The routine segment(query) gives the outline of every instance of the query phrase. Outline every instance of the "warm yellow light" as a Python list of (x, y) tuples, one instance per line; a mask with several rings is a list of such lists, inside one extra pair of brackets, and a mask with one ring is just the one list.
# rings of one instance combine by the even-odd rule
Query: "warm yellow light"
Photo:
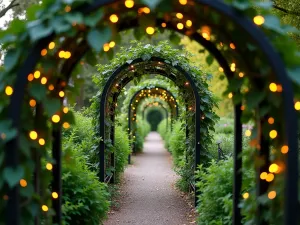
[(33, 99), (32, 98), (29, 102), (29, 104), (31, 107), (35, 107), (36, 105), (36, 101)]
[(260, 179), (265, 180), (267, 178), (268, 174), (266, 172), (262, 172), (260, 175)]
[(240, 109), (243, 111), (245, 110), (245, 106), (243, 104)]
[(64, 122), (63, 124), (63, 128), (67, 129), (70, 128), (70, 124), (68, 122)]
[(38, 136), (37, 132), (35, 131), (31, 131), (29, 132), (29, 136), (32, 140), (36, 140)]
[(191, 20), (187, 20), (186, 22), (186, 26), (189, 27), (193, 26), (192, 25), (192, 21)]
[(65, 51), (59, 51), (59, 58), (65, 58)]
[(29, 82), (30, 81), (33, 81), (34, 77), (34, 75), (33, 74), (29, 74), (27, 78)]
[(243, 194), (243, 198), (246, 199), (250, 198), (249, 197), (249, 193), (247, 192)]
[(71, 52), (67, 51), (66, 51), (64, 55), (65, 60), (66, 59), (69, 59), (71, 56)]
[(300, 109), (300, 101), (297, 101), (294, 106), (297, 111), (299, 111)]
[(22, 187), (26, 187), (27, 185), (27, 181), (25, 179), (21, 179), (20, 182), (20, 186)]
[(68, 107), (64, 107), (63, 110), (64, 113), (68, 113), (69, 110)]
[(276, 197), (276, 191), (270, 191), (268, 194), (268, 198), (272, 200), (273, 199)]
[(47, 49), (43, 49), (41, 52), (41, 56), (43, 56), (47, 55)]
[(144, 7), (143, 10), (144, 13), (149, 14), (151, 12), (150, 8), (146, 7)]
[(202, 33), (202, 37), (206, 39), (206, 40), (210, 40), (210, 35), (208, 33), (204, 32)]
[(281, 153), (285, 154), (288, 153), (289, 149), (290, 148), (286, 145), (284, 145), (283, 147), (282, 145), (281, 152)]
[(50, 171), (53, 169), (53, 165), (51, 163), (47, 163), (46, 165), (46, 169)]
[(275, 92), (277, 91), (277, 85), (275, 83), (271, 83), (269, 86), (270, 91)]
[(105, 43), (103, 46), (103, 50), (106, 52), (108, 52), (110, 49), (110, 47), (108, 43)]
[(183, 14), (181, 13), (176, 13), (176, 17), (179, 19), (182, 19), (183, 18)]
[(41, 84), (43, 84), (43, 85), (47, 83), (47, 78), (46, 77), (42, 77), (41, 80)]
[(244, 73), (242, 72), (240, 72), (239, 75), (240, 78), (244, 77)]
[(112, 14), (110, 17), (110, 21), (113, 23), (117, 23), (119, 19), (117, 15), (116, 14)]
[(268, 118), (268, 123), (270, 124), (274, 124), (275, 121), (273, 117), (269, 117), (271, 118)]
[(231, 99), (233, 96), (232, 92), (231, 94), (230, 92), (228, 95), (228, 99), (229, 97)]
[(282, 85), (278, 84), (277, 87), (277, 92), (282, 92), (283, 90)]
[(235, 43), (230, 43), (230, 45), (229, 45), (231, 49), (235, 49), (236, 48), (234, 44)]
[(178, 23), (177, 26), (178, 29), (181, 30), (185, 27), (184, 26), (182, 23)]
[(52, 116), (52, 120), (54, 123), (58, 123), (60, 120), (60, 116), (58, 115), (54, 115)]
[(277, 131), (276, 130), (272, 130), (272, 132), (271, 130), (269, 134), (270, 138), (272, 138), (273, 139), (277, 137)]
[(54, 91), (54, 85), (50, 84), (48, 87), (48, 90), (52, 91), (53, 89)]
[(161, 26), (165, 28), (167, 25), (167, 24), (163, 22), (161, 25)]
[(109, 44), (110, 49), (111, 48), (115, 47), (116, 43), (113, 41), (112, 40)]
[(34, 78), (38, 79), (39, 78), (41, 74), (40, 71), (39, 72), (38, 70), (34, 72)]
[(274, 179), (274, 174), (270, 173), (269, 173), (266, 178), (266, 181), (269, 182), (273, 181)]
[(153, 27), (147, 27), (146, 29), (146, 33), (150, 35), (154, 34), (155, 30)]
[(6, 86), (5, 91), (6, 95), (8, 95), (9, 96), (13, 94), (13, 88), (10, 86)]
[(254, 17), (253, 20), (256, 25), (262, 25), (265, 21), (264, 17), (263, 17), (259, 15), (258, 15)]
[(60, 91), (59, 94), (60, 97), (64, 97), (65, 95), (64, 91)]
[(182, 5), (186, 5), (187, 4), (187, 0), (179, 0), (179, 3)]
[(221, 67), (219, 67), (219, 71), (222, 72), (224, 72), (224, 69)]
[(245, 132), (245, 136), (250, 137), (251, 135), (251, 130), (246, 130)]
[(45, 145), (45, 140), (42, 138), (40, 138), (39, 141), (38, 141), (41, 146)]
[(274, 173), (275, 173), (279, 170), (279, 166), (276, 164), (274, 163), (270, 165), (269, 168), (269, 172)]
[(50, 42), (48, 46), (48, 47), (50, 50), (55, 48), (55, 43), (54, 42)]
[(56, 192), (52, 192), (52, 197), (55, 199), (59, 198), (58, 197), (58, 193)]
[(65, 8), (65, 12), (70, 12), (71, 10), (71, 6), (67, 5)]
[(134, 1), (132, 0), (126, 0), (125, 2), (125, 6), (128, 8), (132, 8), (134, 5)]
[(43, 211), (46, 212), (49, 210), (47, 206), (45, 205), (43, 205), (42, 208)]

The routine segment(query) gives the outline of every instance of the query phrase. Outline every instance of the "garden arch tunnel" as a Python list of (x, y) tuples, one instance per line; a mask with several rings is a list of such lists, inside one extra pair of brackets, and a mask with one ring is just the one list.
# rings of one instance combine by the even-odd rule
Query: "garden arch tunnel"
[(146, 114), (146, 120), (150, 125), (151, 132), (152, 131), (158, 131), (159, 127), (158, 127), (161, 122), (165, 119), (166, 121), (166, 128), (168, 131), (169, 125), (168, 121), (169, 117), (169, 114), (168, 109), (161, 105), (159, 105), (155, 106), (147, 107)]
[[(234, 46), (245, 59), (259, 57), (271, 68), (268, 82), (275, 81), (282, 85), (284, 92), (279, 96), (283, 98), (280, 107), (283, 111), (283, 115), (276, 115), (279, 121), (285, 121), (278, 128), (283, 134), (276, 146), (288, 145), (289, 151), (287, 155), (285, 186), (284, 225), (297, 224), (299, 207), (297, 202), (298, 190), (298, 154), (297, 135), (298, 131), (296, 114), (293, 105), (293, 89), (282, 61), (279, 56), (274, 50), (262, 31), (257, 28), (250, 20), (239, 11), (221, 1), (196, 0), (181, 5), (166, 1), (157, 3), (164, 6), (168, 5), (169, 12), (174, 12), (178, 11), (190, 16), (193, 21), (199, 28), (199, 23), (213, 27), (217, 37), (223, 37), (222, 33), (231, 38), (228, 43), (233, 40)], [(16, 61), (5, 61), (6, 69), (2, 77), (18, 75), (15, 83), (11, 79), (5, 80), (4, 85), (12, 85), (14, 90), (9, 102), (2, 103), (7, 110), (1, 113), (12, 120), (12, 126), (6, 124), (6, 129), (15, 128), (17, 131), (10, 140), (5, 142), (6, 168), (15, 168), (20, 164), (19, 159), (19, 136), (14, 136), (22, 133), (21, 106), (25, 96), (26, 79), (28, 74), (32, 73), (41, 57), (40, 52), (58, 35), (71, 30), (75, 31), (75, 38), (69, 38), (62, 44), (61, 49), (71, 49), (76, 46), (75, 42), (85, 27), (79, 29), (68, 26), (60, 27), (60, 31), (57, 26), (54, 34), (53, 27), (37, 37), (19, 39), (17, 48), (33, 46), (28, 55), (9, 49), (8, 56), (15, 55)], [(205, 47), (218, 60), (229, 80), (235, 76), (222, 54), (229, 51), (216, 48), (216, 42), (220, 39), (210, 40), (204, 38), (193, 29), (180, 29), (183, 24), (176, 26), (169, 18), (173, 18), (178, 21), (172, 13), (168, 14), (167, 10), (168, 17), (163, 18), (156, 15), (157, 20), (153, 23), (175, 30), (193, 38)], [(241, 224), (241, 216), (238, 206), (241, 189), (241, 159), (237, 158), (241, 151), (242, 130), (240, 120), (242, 112), (238, 102), (235, 106), (235, 148), (234, 189), (233, 193), (234, 199), (234, 208), (233, 212), (234, 224)], [(73, 57), (62, 66), (61, 77), (52, 81), (58, 86), (55, 91), (59, 92), (65, 88), (65, 83), (74, 67), (78, 63), (84, 52), (88, 49), (85, 38), (72, 53)], [(73, 11), (87, 15), (100, 8), (109, 7), (117, 12), (118, 6), (125, 11), (135, 10), (137, 7), (125, 8), (122, 1), (104, 0), (95, 0), (84, 5), (75, 6)], [(52, 133), (53, 139), (53, 156), (57, 162), (53, 170), (54, 181), (52, 186), (54, 191), (60, 193), (60, 154), (61, 150), (60, 141), (60, 128), (55, 126)], [(14, 186), (14, 188), (8, 192), (9, 198), (7, 205), (7, 211), (6, 224), (20, 224), (19, 195), (18, 187)], [(260, 78), (257, 64), (251, 68), (248, 75), (252, 77), (251, 81), (258, 90), (264, 89), (261, 85), (266, 83), (266, 77)], [(268, 159), (270, 143), (267, 136), (261, 132), (259, 140), (261, 149), (260, 156)], [(52, 11), (47, 14), (42, 12), (39, 16), (60, 15), (61, 3), (48, 1), (46, 7), (53, 6)], [(138, 25), (137, 20), (127, 20), (124, 13), (119, 24), (123, 23), (118, 29), (127, 29)], [(258, 196), (266, 193), (268, 186), (265, 181), (259, 180), (258, 185)], [(58, 213), (53, 222), (60, 223), (59, 209), (61, 198), (53, 200), (53, 207)], [(272, 110), (271, 103), (267, 102), (271, 109), (264, 119), (260, 119), (260, 125), (265, 126), (265, 120)], [(62, 61), (53, 57), (46, 59), (57, 64)], [(242, 32), (245, 36), (237, 35), (230, 35), (233, 30)], [(15, 39), (10, 39), (5, 43), (5, 47), (15, 43)], [(245, 43), (251, 43), (258, 48), (247, 49)], [(266, 170), (270, 162), (266, 160), (266, 164), (260, 168), (260, 171)], [(28, 33), (19, 30), (17, 35), (25, 37)], [(258, 224), (261, 224), (261, 213), (258, 213)], [(233, 92), (237, 97), (240, 93), (239, 88)], [(164, 7), (157, 7), (157, 12), (161, 11)], [(246, 3), (243, 10), (251, 7)], [(48, 28), (48, 21), (42, 21)], [(222, 23), (212, 22), (216, 20), (224, 21)], [(234, 56), (235, 52), (227, 55)], [(232, 26), (223, 26), (231, 23)], [(113, 3), (117, 7), (111, 7)], [(94, 26), (90, 22), (89, 26)]]

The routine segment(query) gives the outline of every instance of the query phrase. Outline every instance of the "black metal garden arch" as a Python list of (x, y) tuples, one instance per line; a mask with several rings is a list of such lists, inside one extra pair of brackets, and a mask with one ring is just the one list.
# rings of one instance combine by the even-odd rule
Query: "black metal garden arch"
[[(286, 225), (297, 224), (299, 207), (296, 196), (298, 196), (298, 150), (297, 137), (298, 129), (296, 121), (296, 114), (293, 107), (293, 90), (282, 61), (279, 56), (274, 50), (263, 33), (256, 26), (234, 9), (221, 1), (199, 0), (195, 0), (196, 3), (217, 11), (219, 14), (228, 18), (250, 37), (254, 42), (262, 51), (272, 69), (275, 76), (279, 81), (284, 89), (283, 96), (284, 107), (283, 108), (285, 125), (284, 125), (289, 151), (287, 158), (287, 174), (285, 182), (285, 203), (284, 222)], [(33, 71), (40, 57), (40, 51), (55, 37), (54, 33), (41, 40), (34, 46), (29, 55), (18, 71), (18, 78), (14, 85), (14, 92), (11, 98), (9, 109), (9, 117), (13, 122), (13, 127), (20, 131), (22, 126), (20, 122), (21, 106), (27, 81), (26, 82), (27, 75)], [(233, 193), (234, 199), (234, 224), (240, 224), (241, 218), (240, 211), (238, 205), (241, 187), (241, 160), (237, 156), (241, 153), (242, 149), (241, 143), (242, 137), (241, 133), (242, 131), (240, 120), (241, 114), (240, 105), (235, 105), (235, 154), (234, 158), (235, 164), (234, 189)], [(53, 190), (61, 194), (60, 172), (60, 154), (61, 150), (60, 143), (60, 129), (56, 129), (53, 133), (53, 157), (57, 160), (57, 164), (53, 170), (54, 181), (53, 186)], [(9, 197), (7, 208), (7, 224), (19, 224), (19, 192), (17, 186), (8, 193)], [(195, 34), (189, 35), (209, 50), (211, 54), (215, 57), (223, 68), (225, 73), (229, 78), (232, 73), (228, 64), (218, 49), (210, 42)], [(16, 167), (18, 164), (18, 155), (19, 139), (16, 137), (6, 145), (6, 165), (10, 167)], [(77, 10), (87, 14), (103, 6), (117, 2), (110, 0), (94, 0), (93, 2), (84, 6)], [(79, 60), (81, 55), (75, 54), (77, 58), (69, 64), (65, 64), (62, 75), (68, 77), (74, 66)], [(261, 151), (262, 155), (268, 156), (269, 145), (262, 137), (261, 142), (262, 149), (267, 151)], [(259, 181), (258, 195), (266, 192), (266, 186), (263, 181)], [(59, 207), (61, 199), (59, 198), (52, 201), (55, 209)], [(60, 215), (57, 215), (53, 222), (60, 223)], [(81, 47), (87, 44), (81, 43)], [(127, 28), (133, 25), (127, 25)]]

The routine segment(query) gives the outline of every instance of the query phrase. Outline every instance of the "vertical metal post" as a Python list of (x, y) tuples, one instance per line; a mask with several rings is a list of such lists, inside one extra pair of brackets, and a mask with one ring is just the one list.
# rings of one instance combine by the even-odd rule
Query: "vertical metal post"
[(56, 126), (58, 127), (53, 128), (52, 135), (53, 140), (52, 149), (52, 155), (55, 161), (55, 163), (53, 166), (52, 174), (53, 174), (52, 188), (52, 192), (57, 192), (58, 194), (58, 198), (54, 199), (53, 197), (52, 202), (53, 208), (55, 212), (55, 216), (53, 216), (53, 223), (56, 224), (61, 225), (62, 219), (62, 213), (61, 209), (62, 201), (62, 180), (61, 176), (62, 172), (61, 161), (61, 154), (62, 150), (61, 143), (61, 126)]
[(240, 208), (238, 207), (240, 199), (241, 194), (242, 182), (242, 157), (240, 157), (240, 153), (242, 152), (242, 128), (241, 117), (242, 113), (241, 108), (241, 104), (238, 104), (234, 106), (234, 115), (235, 119), (234, 126), (234, 165), (233, 186), (233, 225), (241, 225), (242, 216), (241, 215)]

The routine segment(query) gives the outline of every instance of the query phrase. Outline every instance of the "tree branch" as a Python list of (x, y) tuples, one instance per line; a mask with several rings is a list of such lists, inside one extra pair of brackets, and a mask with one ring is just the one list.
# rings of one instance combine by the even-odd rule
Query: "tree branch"
[(11, 9), (15, 7), (21, 5), (19, 3), (15, 3), (16, 0), (12, 0), (11, 2), (7, 7), (0, 11), (0, 18), (4, 16), (5, 16), (6, 13)]

